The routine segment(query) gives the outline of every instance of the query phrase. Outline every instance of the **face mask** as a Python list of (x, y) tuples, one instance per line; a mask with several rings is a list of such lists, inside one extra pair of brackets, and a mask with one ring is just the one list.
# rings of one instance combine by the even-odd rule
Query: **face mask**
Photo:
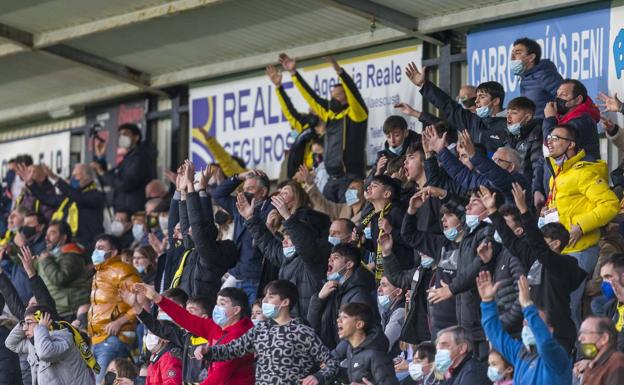
[(160, 338), (155, 335), (151, 333), (148, 333), (145, 338), (145, 345), (148, 350), (153, 353), (157, 350), (160, 342)]
[(214, 219), (216, 224), (220, 226), (226, 224), (230, 219), (230, 218), (229, 214), (222, 210), (220, 210), (215, 213)]
[(168, 217), (166, 216), (159, 216), (158, 221), (159, 221), (159, 225), (161, 229), (163, 232), (168, 231)]
[(139, 274), (143, 274), (144, 273), (146, 269), (145, 266), (139, 265), (141, 266), (136, 267), (136, 271), (137, 270)]
[(487, 371), (487, 375), (490, 380), (494, 383), (502, 380), (504, 376), (496, 367), (490, 366), (489, 366)]
[(345, 107), (339, 102), (335, 99), (332, 98), (330, 101), (329, 105), (329, 109), (334, 112), (337, 113), (341, 112)]
[(400, 155), (403, 149), (403, 144), (400, 145), (395, 147), (390, 146), (388, 147), (389, 151), (396, 155)]
[(159, 312), (157, 318), (158, 320), (167, 321), (172, 321), (173, 323), (173, 320), (168, 314), (163, 312)]
[(363, 231), (366, 239), (372, 239), (372, 231), (370, 227), (365, 227)]
[(378, 303), (381, 309), (384, 310), (388, 309), (388, 308), (390, 305), (391, 301), (389, 296), (387, 295), (380, 295), (382, 296), (378, 296)]
[(103, 250), (98, 249), (94, 249), (94, 250), (92, 254), (91, 259), (94, 265), (98, 265), (104, 262), (106, 258), (107, 252)]
[(429, 268), (433, 265), (434, 261), (434, 258), (427, 256), (421, 256), (421, 264), (423, 268)]
[(140, 241), (143, 237), (144, 233), (144, 229), (143, 225), (139, 224), (134, 224), (132, 230), (132, 232), (133, 236), (136, 241)]
[(568, 159), (566, 154), (562, 154), (560, 157), (556, 158), (554, 158), (555, 164), (560, 167), (563, 166), (564, 162)]
[(424, 375), (422, 368), (422, 364), (418, 364), (411, 362), (410, 362), (408, 366), (408, 370), (411, 377), (414, 381), (418, 381), (422, 379)]
[(599, 351), (595, 343), (581, 343), (580, 346), (580, 351), (583, 357), (587, 358), (588, 359), (593, 359), (598, 355)]
[(262, 303), (262, 312), (264, 316), (270, 319), (273, 319), (277, 317), (279, 313), (279, 306), (277, 305), (272, 304), (268, 303)]
[(538, 219), (538, 227), (539, 229), (543, 228), (546, 224), (546, 221), (544, 217), (540, 216)]
[(226, 312), (224, 307), (218, 305), (213, 308), (212, 318), (215, 323), (222, 327), (227, 323), (228, 319)]
[(601, 281), (601, 289), (603, 294), (606, 298), (608, 300), (612, 300), (615, 296), (615, 294), (612, 286), (609, 282), (605, 281)]
[(286, 258), (290, 258), (294, 256), (296, 252), (296, 250), (295, 246), (291, 246), (287, 247), (283, 247), (283, 251), (284, 255)]
[(509, 62), (510, 66), (510, 70), (516, 75), (520, 75), (525, 71), (524, 66), (521, 60), (512, 60)]
[(476, 113), (478, 117), (483, 118), (489, 117), (491, 113), (489, 105), (487, 106), (483, 106), (479, 107), (476, 109)]
[(341, 239), (339, 237), (329, 236), (328, 237), (328, 242), (334, 246), (339, 245), (341, 243)]
[(346, 203), (350, 206), (356, 204), (359, 200), (358, 195), (358, 191), (359, 190), (350, 188), (346, 190), (345, 195), (345, 199)]
[(254, 194), (249, 192), (244, 192), (244, 195), (247, 201), (251, 204), (251, 202), (254, 198)]
[(73, 177), (70, 180), (70, 186), (75, 189), (80, 189), (80, 181)]
[(50, 254), (55, 255), (59, 255), (61, 250), (60, 246), (57, 245), (50, 250)]
[(472, 231), (479, 225), (480, 221), (479, 217), (478, 215), (466, 214), (465, 218), (466, 224), (470, 229)]
[(457, 227), (454, 227), (444, 230), (444, 234), (447, 239), (451, 241), (455, 241), (457, 238), (459, 234)]
[(116, 220), (111, 223), (111, 228), (110, 230), (112, 235), (117, 236), (117, 237), (122, 235), (124, 231), (124, 225), (119, 221)]
[(258, 325), (261, 321), (260, 319), (253, 319), (251, 320), (254, 326), (254, 327)]
[(452, 364), (452, 360), (450, 354), (450, 350), (446, 349), (440, 349), (436, 352), (434, 364), (437, 371), (441, 373), (446, 373)]
[(496, 242), (500, 244), (502, 244), (502, 240), (498, 232), (499, 231), (495, 231), (494, 235), (493, 237)]
[(462, 100), (462, 99), (458, 97), (458, 99), (457, 99), (460, 105), (465, 109), (469, 109), (473, 107), (475, 105), (476, 97), (467, 98)]
[(35, 234), (36, 232), (36, 231), (35, 227), (29, 226), (22, 226), (21, 231), (25, 238), (29, 238)]
[(127, 149), (131, 147), (132, 143), (132, 139), (128, 136), (124, 135), (120, 135), (118, 139), (118, 146), (122, 148), (126, 148)]
[(343, 277), (342, 270), (343, 272), (346, 268), (346, 264), (344, 267), (339, 270), (332, 273), (327, 276), (327, 280), (330, 281), (341, 281)]
[(508, 131), (513, 135), (517, 135), (520, 133), (521, 129), (521, 124), (522, 123), (518, 122), (507, 126)]
[(106, 374), (104, 378), (104, 385), (113, 385), (117, 377), (116, 373), (112, 372), (108, 371), (110, 372), (106, 372)]
[(535, 336), (529, 327), (525, 325), (522, 330), (521, 335), (522, 341), (525, 346), (527, 350), (530, 350), (530, 346), (535, 346), (536, 344)]
[(315, 153), (312, 157), (313, 163), (313, 167), (316, 168), (323, 162), (323, 154)]
[(560, 115), (564, 115), (568, 112), (570, 108), (566, 106), (567, 101), (563, 99), (557, 97), (556, 100), (557, 113)]

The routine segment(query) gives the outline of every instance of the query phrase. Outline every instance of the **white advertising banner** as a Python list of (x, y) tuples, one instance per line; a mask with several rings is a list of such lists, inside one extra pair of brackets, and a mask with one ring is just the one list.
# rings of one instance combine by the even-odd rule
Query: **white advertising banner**
[(46, 164), (58, 175), (64, 177), (68, 177), (70, 173), (70, 147), (71, 133), (68, 131), (60, 133), (46, 135), (25, 139), (2, 143), (0, 143), (0, 158), (2, 166), (2, 175), (6, 175), (8, 161), (16, 156), (26, 154), (31, 155), (35, 164)]
[[(281, 163), (294, 138), (289, 135), (291, 128), (281, 112), (273, 84), (265, 75), (251, 78), (190, 89), (191, 120), (190, 153), (196, 167), (203, 167), (212, 161), (212, 155), (202, 140), (202, 133), (216, 138), (229, 153), (243, 159), (249, 168), (261, 168), (272, 178), (278, 178)], [(353, 79), (360, 91), (369, 109), (367, 137), (367, 158), (370, 165), (386, 139), (382, 130), (384, 120), (390, 115), (397, 114), (393, 106), (400, 101), (409, 103), (417, 109), (421, 109), (422, 99), (417, 89), (404, 75), (405, 66), (413, 60), (420, 68), (422, 55), (420, 45), (340, 60), (341, 65)], [(314, 66), (299, 68), (299, 72), (320, 97), (329, 99), (330, 87), (339, 82), (337, 75), (328, 63)], [(283, 85), (296, 108), (302, 112), (308, 112), (309, 108), (304, 99), (293, 85), (289, 74), (285, 72), (283, 76)], [(407, 119), (411, 130), (420, 126), (416, 119)]]

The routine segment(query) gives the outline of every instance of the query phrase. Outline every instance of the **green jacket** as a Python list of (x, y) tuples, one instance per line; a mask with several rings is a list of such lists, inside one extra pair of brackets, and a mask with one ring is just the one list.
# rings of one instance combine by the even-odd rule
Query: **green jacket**
[(62, 246), (60, 254), (56, 255), (51, 255), (38, 263), (38, 271), (56, 304), (58, 314), (62, 317), (73, 317), (79, 306), (84, 304), (88, 304), (90, 300), (91, 282), (91, 278), (87, 272), (84, 259), (82, 255), (84, 251), (81, 247), (73, 243)]

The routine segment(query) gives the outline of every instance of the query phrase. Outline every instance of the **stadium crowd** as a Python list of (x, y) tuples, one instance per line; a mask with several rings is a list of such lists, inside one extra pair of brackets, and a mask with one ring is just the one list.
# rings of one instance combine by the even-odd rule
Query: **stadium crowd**
[[(366, 165), (367, 107), (350, 75), (332, 58), (327, 58), (339, 78), (328, 101), (316, 93), (297, 70), (296, 59), (280, 54), (279, 67), (266, 67), (284, 115), (297, 135), (284, 163), (282, 180), (275, 189), (265, 173), (226, 153), (214, 138), (207, 138), (217, 161), (200, 171), (188, 160), (166, 175), (169, 185), (156, 178), (154, 150), (133, 124), (120, 125), (118, 143), (95, 142), (95, 161), (75, 166), (68, 181), (25, 154), (12, 160), (3, 182), (0, 253), (0, 385), (254, 384), (475, 385), (624, 384), (624, 253), (623, 166), (610, 173), (606, 162), (600, 159), (598, 124), (601, 120), (608, 139), (624, 152), (624, 133), (604, 113), (624, 113), (624, 105), (616, 95), (589, 95), (581, 81), (563, 78), (535, 41), (522, 37), (514, 42), (511, 67), (520, 80), (520, 96), (508, 101), (502, 85), (494, 81), (462, 87), (456, 99), (427, 80), (426, 69), (410, 64), (405, 68), (406, 78), (438, 112), (440, 117), (412, 108), (408, 99), (396, 105), (397, 115), (388, 116), (382, 128), (387, 141), (369, 170)], [(287, 72), (311, 110), (297, 111), (282, 84), (282, 72)], [(110, 144), (122, 149), (124, 159), (110, 168), (105, 155)], [(415, 116), (424, 126), (421, 134), (409, 129), (405, 116)], [(107, 201), (115, 211), (106, 222)]]

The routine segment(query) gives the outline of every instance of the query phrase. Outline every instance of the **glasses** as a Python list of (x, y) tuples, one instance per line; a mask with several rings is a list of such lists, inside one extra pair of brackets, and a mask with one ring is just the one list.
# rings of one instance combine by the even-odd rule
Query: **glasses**
[(37, 322), (32, 320), (23, 320), (25, 321), (21, 321), (20, 324), (22, 328), (27, 327), (31, 326), (29, 325), (37, 324)]
[(573, 140), (569, 138), (562, 137), (555, 135), (551, 134), (547, 136), (547, 141), (552, 142), (557, 142), (563, 140), (571, 142), (573, 142)]

